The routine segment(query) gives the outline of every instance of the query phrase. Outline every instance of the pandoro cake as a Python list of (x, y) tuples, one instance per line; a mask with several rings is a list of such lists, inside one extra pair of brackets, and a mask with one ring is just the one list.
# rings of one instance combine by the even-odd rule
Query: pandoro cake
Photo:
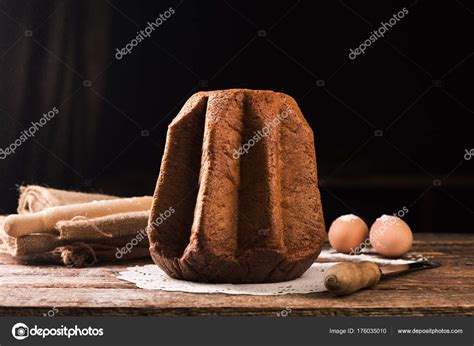
[(294, 99), (284, 93), (256, 90), (233, 89), (196, 93), (186, 103), (168, 128), (166, 145), (156, 186), (148, 228), (151, 255), (155, 263), (171, 277), (186, 280), (204, 282), (252, 283), (287, 281), (299, 277), (309, 268), (319, 254), (326, 234), (318, 185), (313, 133)]

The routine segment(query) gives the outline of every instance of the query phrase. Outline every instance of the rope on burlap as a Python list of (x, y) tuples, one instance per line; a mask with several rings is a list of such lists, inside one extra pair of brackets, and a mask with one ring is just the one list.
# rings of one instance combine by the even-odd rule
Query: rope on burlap
[(107, 237), (113, 237), (113, 234), (103, 231), (97, 227), (97, 225), (88, 218), (87, 217), (78, 215), (71, 219), (70, 221), (83, 221), (87, 222), (87, 226), (93, 229), (99, 234), (101, 234)]
[(93, 248), (89, 245), (85, 243), (80, 242), (56, 248), (54, 252), (59, 254), (64, 264), (69, 267), (75, 267), (79, 268), (92, 266), (97, 263), (98, 263), (98, 259)]

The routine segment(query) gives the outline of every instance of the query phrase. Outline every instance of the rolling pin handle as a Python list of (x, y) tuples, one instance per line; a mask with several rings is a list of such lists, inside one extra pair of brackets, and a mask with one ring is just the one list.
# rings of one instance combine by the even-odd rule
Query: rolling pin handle
[(342, 296), (350, 294), (358, 290), (371, 287), (377, 284), (381, 277), (381, 272), (378, 266), (374, 263), (367, 261), (357, 263), (349, 262), (338, 263), (328, 269), (324, 279), (325, 287), (331, 292), (338, 296)]

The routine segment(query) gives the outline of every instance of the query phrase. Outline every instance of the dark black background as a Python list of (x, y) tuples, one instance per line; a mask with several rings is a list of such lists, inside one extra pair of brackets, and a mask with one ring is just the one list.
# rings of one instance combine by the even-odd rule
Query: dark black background
[[(325, 217), (328, 224), (338, 215), (351, 212), (363, 216), (369, 223), (382, 214), (396, 212), (404, 207), (410, 209), (405, 218), (416, 232), (472, 232), (474, 181), (472, 177), (474, 160), (464, 160), (465, 149), (474, 148), (474, 101), (472, 93), (474, 5), (468, 1), (220, 1), (90, 1), (1, 0), (0, 8), (0, 147), (5, 148), (45, 112), (56, 106), (61, 112), (14, 154), (0, 161), (0, 213), (15, 211), (17, 183), (37, 183), (59, 188), (102, 192), (126, 196), (152, 194), (158, 173), (168, 125), (188, 97), (196, 91), (230, 88), (270, 89), (287, 93), (294, 97), (314, 130)], [(177, 12), (121, 61), (114, 58), (116, 48), (123, 48), (148, 21), (152, 21), (171, 6)], [(355, 48), (385, 21), (404, 7), (410, 12), (355, 61), (348, 58), (349, 48)]]

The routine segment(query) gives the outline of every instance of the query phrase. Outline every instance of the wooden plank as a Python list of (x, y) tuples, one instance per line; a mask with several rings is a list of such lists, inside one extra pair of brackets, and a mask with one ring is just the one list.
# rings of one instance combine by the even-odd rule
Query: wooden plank
[(252, 296), (228, 296), (223, 294), (201, 295), (198, 300), (194, 294), (133, 289), (67, 289), (45, 288), (38, 289), (32, 294), (31, 290), (18, 288), (14, 294), (6, 298), (3, 305), (9, 309), (2, 309), (2, 315), (7, 311), (21, 312), (31, 315), (39, 315), (55, 306), (62, 314), (67, 315), (72, 312), (79, 315), (87, 315), (103, 311), (115, 315), (143, 315), (181, 315), (185, 314), (196, 315), (231, 315), (244, 312), (247, 314), (270, 315), (290, 307), (293, 315), (313, 315), (317, 316), (349, 314), (375, 316), (384, 315), (448, 315), (452, 314), (474, 316), (474, 292), (469, 289), (453, 292), (431, 288), (413, 291), (409, 294), (402, 290), (375, 290), (363, 291), (348, 297), (336, 298), (327, 293), (302, 295), (268, 297)]
[(339, 316), (346, 315), (371, 316), (404, 315), (455, 315), (474, 316), (474, 235), (417, 234), (413, 250), (425, 255), (430, 254), (444, 265), (434, 271), (425, 271), (385, 280), (373, 289), (359, 292), (348, 297), (336, 298), (327, 293), (263, 297), (259, 296), (241, 296), (218, 294), (195, 294), (138, 289), (132, 284), (117, 279), (115, 275), (129, 266), (152, 263), (148, 260), (130, 262), (124, 265), (114, 265), (92, 268), (80, 269), (41, 265), (29, 266), (20, 265), (5, 256), (0, 256), (0, 316), (19, 315), (41, 316), (53, 307), (59, 308), (58, 315), (244, 315), (274, 315), (289, 307), (292, 315)]
[[(100, 275), (96, 272), (90, 273), (90, 269), (80, 275), (70, 273), (66, 271), (57, 269), (46, 274), (42, 274), (35, 271), (32, 274), (30, 271), (6, 275), (3, 272), (0, 278), (0, 296), (3, 289), (20, 288), (46, 288), (50, 287), (77, 288), (130, 288), (130, 283), (115, 278), (122, 269), (118, 269), (101, 270)], [(460, 278), (460, 272), (458, 268), (452, 267), (440, 267), (436, 272), (437, 287), (443, 289), (452, 289), (453, 285), (456, 285), (456, 289), (474, 287), (474, 267), (462, 270), (462, 281)], [(410, 289), (414, 287), (429, 287), (433, 285), (433, 275), (428, 271), (423, 271), (413, 275), (408, 275), (386, 279), (380, 282), (377, 287), (385, 289), (396, 286), (396, 289)], [(14, 270), (10, 267), (9, 271)]]

